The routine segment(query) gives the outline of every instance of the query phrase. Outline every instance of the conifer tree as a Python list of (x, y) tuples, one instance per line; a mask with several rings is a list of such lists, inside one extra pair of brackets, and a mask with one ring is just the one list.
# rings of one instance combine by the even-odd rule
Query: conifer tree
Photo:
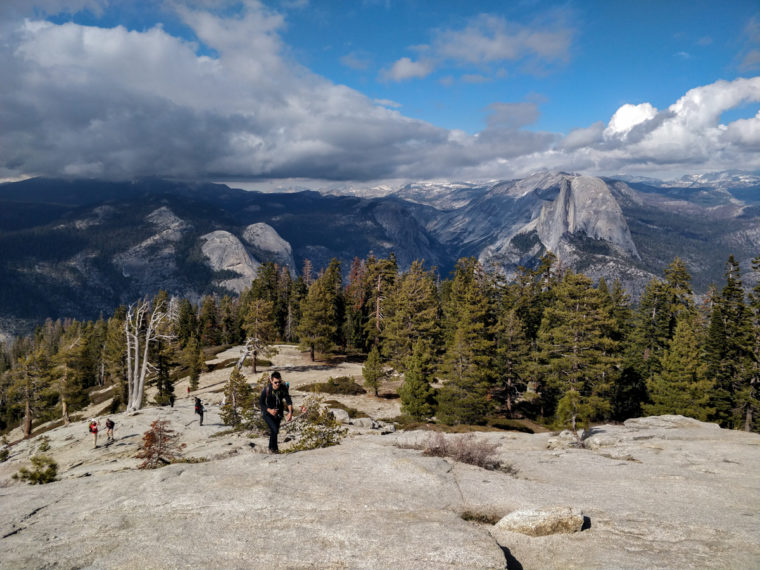
[(481, 422), (489, 407), (487, 396), (489, 385), (493, 378), (491, 359), (493, 354), (493, 344), (490, 334), (488, 297), (484, 294), (482, 266), (473, 258), (459, 260), (447, 302), (444, 306), (444, 319), (447, 330), (447, 337), (440, 371), (445, 383), (438, 393), (437, 419), (448, 424)]
[(749, 307), (751, 314), (751, 330), (752, 361), (748, 382), (741, 387), (737, 395), (737, 401), (744, 414), (744, 430), (760, 432), (760, 255), (752, 260), (752, 268), (755, 273), (757, 283), (754, 287), (749, 297)]
[(707, 352), (708, 374), (716, 382), (712, 404), (716, 408), (714, 418), (726, 427), (743, 428), (746, 423), (746, 416), (749, 402), (743, 402), (738, 399), (739, 394), (746, 394), (746, 386), (751, 386), (754, 369), (753, 358), (753, 343), (752, 314), (745, 303), (739, 265), (731, 255), (726, 264), (726, 284), (723, 288), (713, 307), (707, 339)]
[(422, 261), (413, 262), (408, 272), (401, 276), (389, 293), (385, 303), (385, 325), (382, 332), (382, 352), (395, 369), (403, 373), (407, 362), (417, 342), (422, 341), (425, 345), (425, 352), (440, 351), (441, 336), (440, 305), (433, 273), (425, 270)]
[(381, 383), (385, 376), (385, 371), (377, 347), (372, 347), (365, 363), (362, 369), (362, 373), (365, 380), (365, 386), (373, 390), (375, 396), (379, 395), (378, 391)]
[(558, 394), (557, 419), (563, 425), (569, 425), (575, 434), (578, 422), (606, 417), (610, 410), (610, 392), (614, 362), (609, 353), (614, 352), (616, 342), (604, 334), (611, 328), (611, 317), (604, 309), (602, 296), (587, 277), (567, 271), (562, 280), (555, 288), (555, 302), (545, 309), (537, 340), (539, 373)]
[(195, 309), (190, 301), (183, 298), (179, 304), (177, 327), (177, 338), (179, 343), (182, 348), (186, 347), (191, 338), (198, 338), (198, 320), (196, 314)]
[(371, 346), (380, 346), (381, 337), (385, 323), (386, 300), (393, 287), (398, 274), (398, 268), (395, 255), (391, 253), (387, 259), (377, 259), (372, 255), (367, 259), (365, 281), (367, 287), (365, 309), (364, 330), (368, 345), (367, 349)]
[(238, 343), (241, 339), (238, 325), (237, 304), (229, 295), (224, 295), (221, 300), (219, 309), (220, 313), (220, 328), (221, 342), (224, 344), (233, 344)]
[(70, 423), (69, 411), (72, 404), (76, 407), (83, 405), (87, 399), (86, 382), (83, 377), (85, 373), (85, 358), (84, 354), (85, 343), (79, 323), (74, 323), (64, 332), (58, 351), (51, 360), (54, 367), (51, 371), (54, 386), (58, 393), (59, 402), (61, 407), (61, 416), (66, 426)]
[(401, 411), (417, 420), (427, 420), (435, 413), (435, 400), (434, 391), (430, 384), (430, 380), (432, 368), (432, 360), (430, 355), (427, 351), (427, 346), (423, 339), (418, 339), (405, 367), (404, 381), (399, 390), (401, 401)]
[(224, 391), (224, 403), (221, 409), (221, 418), (224, 423), (233, 427), (237, 427), (253, 414), (256, 406), (255, 396), (254, 392), (247, 382), (240, 370), (238, 366), (234, 367)]
[(508, 307), (501, 305), (499, 315), (494, 330), (495, 351), (494, 370), (497, 379), (498, 395), (504, 404), (506, 415), (512, 415), (515, 399), (525, 390), (527, 379), (527, 364), (530, 358), (530, 346), (524, 332), (524, 326), (514, 307)]
[(23, 422), (23, 432), (24, 438), (31, 438), (33, 421), (44, 412), (44, 395), (50, 388), (50, 361), (43, 347), (38, 347), (20, 359), (13, 371), (13, 383), (10, 389), (11, 397), (22, 403), (24, 411)]
[(311, 284), (301, 307), (302, 314), (298, 330), (301, 346), (309, 350), (312, 362), (316, 351), (326, 353), (332, 351), (336, 345), (336, 339), (340, 339), (340, 332), (342, 321), (341, 307), (342, 303), (341, 287), (340, 264), (337, 260), (333, 260), (327, 270)]
[(345, 294), (346, 304), (345, 335), (348, 346), (362, 349), (367, 345), (366, 334), (364, 327), (365, 305), (367, 298), (366, 273), (366, 264), (356, 256), (352, 262), (349, 272)]
[(200, 374), (205, 370), (205, 361), (199, 341), (193, 337), (189, 341), (183, 352), (183, 360), (189, 371), (189, 387), (192, 392), (198, 389)]
[(274, 341), (276, 336), (275, 327), (272, 311), (272, 302), (260, 298), (256, 298), (249, 303), (245, 316), (244, 327), (247, 336), (246, 341), (246, 349), (250, 354), (252, 361), (252, 370), (254, 374), (257, 372), (256, 365), (256, 359), (259, 355), (264, 356), (270, 356), (276, 352), (270, 345)]
[(200, 339), (202, 346), (215, 346), (219, 345), (221, 338), (219, 326), (219, 317), (217, 304), (215, 298), (210, 295), (206, 295), (203, 299), (198, 319)]
[(652, 403), (644, 405), (644, 411), (649, 415), (678, 414), (705, 421), (715, 412), (709, 407), (714, 382), (706, 378), (706, 367), (702, 357), (703, 351), (699, 341), (699, 336), (695, 328), (694, 317), (684, 314), (679, 317), (673, 337), (663, 355), (661, 370), (648, 382), (648, 391)]

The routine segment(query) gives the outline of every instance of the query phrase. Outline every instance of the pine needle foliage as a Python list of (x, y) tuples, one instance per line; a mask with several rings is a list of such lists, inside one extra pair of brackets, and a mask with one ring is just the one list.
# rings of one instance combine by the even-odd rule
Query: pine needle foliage
[(177, 443), (179, 435), (169, 427), (170, 422), (167, 420), (156, 420), (151, 423), (151, 427), (143, 435), (143, 440), (138, 452), (135, 457), (146, 460), (137, 467), (140, 469), (152, 469), (166, 465), (181, 458), (181, 451), (187, 445)]
[(50, 457), (46, 455), (39, 454), (31, 457), (32, 469), (22, 467), (17, 474), (12, 475), (14, 479), (18, 479), (26, 481), (31, 485), (51, 483), (55, 481), (57, 476), (58, 466), (56, 462)]

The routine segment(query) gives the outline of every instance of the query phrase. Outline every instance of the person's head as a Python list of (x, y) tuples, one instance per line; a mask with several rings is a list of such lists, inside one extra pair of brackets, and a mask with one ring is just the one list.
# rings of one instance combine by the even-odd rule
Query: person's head
[(276, 371), (270, 374), (270, 382), (273, 388), (277, 389), (278, 388), (279, 388), (282, 382), (281, 375), (278, 371)]

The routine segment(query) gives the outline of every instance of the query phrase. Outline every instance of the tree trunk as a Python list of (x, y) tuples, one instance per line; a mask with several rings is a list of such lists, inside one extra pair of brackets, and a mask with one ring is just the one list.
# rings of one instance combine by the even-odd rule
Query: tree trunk
[(745, 415), (745, 420), (744, 431), (749, 432), (751, 431), (753, 416), (752, 410), (748, 405), (747, 408)]
[(31, 409), (30, 404), (28, 396), (25, 402), (25, 404), (24, 429), (23, 427), (24, 438), (28, 440), (31, 436), (32, 430), (32, 420)]
[(68, 413), (68, 409), (66, 400), (62, 396), (61, 404), (62, 402), (62, 419), (63, 417), (64, 424), (68, 426), (70, 423), (70, 419)]

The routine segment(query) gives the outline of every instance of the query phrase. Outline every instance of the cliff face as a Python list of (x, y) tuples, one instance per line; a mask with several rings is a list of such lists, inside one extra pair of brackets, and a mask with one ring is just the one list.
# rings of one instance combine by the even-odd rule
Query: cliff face
[(370, 198), (302, 192), (291, 194), (265, 194), (232, 189), (219, 185), (199, 185), (152, 181), (125, 183), (37, 180), (0, 185), (0, 325), (6, 332), (27, 330), (48, 317), (92, 318), (159, 289), (194, 299), (207, 292), (238, 291), (249, 284), (259, 264), (272, 261), (296, 273), (307, 257), (315, 268), (323, 268), (334, 258), (340, 260), (346, 273), (354, 257), (395, 255), (402, 271), (419, 258), (446, 277), (460, 257), (473, 256), (510, 277), (522, 267), (535, 267), (542, 255), (551, 251), (565, 267), (597, 279), (618, 280), (636, 298), (651, 278), (659, 277), (676, 256), (685, 261), (696, 293), (704, 293), (711, 283), (720, 283), (729, 253), (740, 262), (745, 287), (751, 288), (760, 276), (752, 271), (751, 261), (760, 251), (760, 181), (750, 177), (717, 186), (695, 186), (697, 179), (673, 186), (597, 178), (565, 173), (541, 173), (527, 178), (484, 185), (446, 183), (409, 185), (390, 195)]
[(564, 249), (570, 247), (565, 239), (565, 235), (582, 234), (589, 238), (605, 241), (636, 260), (639, 256), (621, 209), (606, 183), (597, 178), (582, 176), (569, 178), (565, 176), (560, 182), (560, 189), (556, 199), (543, 205), (537, 220), (536, 229), (539, 239), (547, 250), (561, 254)]

